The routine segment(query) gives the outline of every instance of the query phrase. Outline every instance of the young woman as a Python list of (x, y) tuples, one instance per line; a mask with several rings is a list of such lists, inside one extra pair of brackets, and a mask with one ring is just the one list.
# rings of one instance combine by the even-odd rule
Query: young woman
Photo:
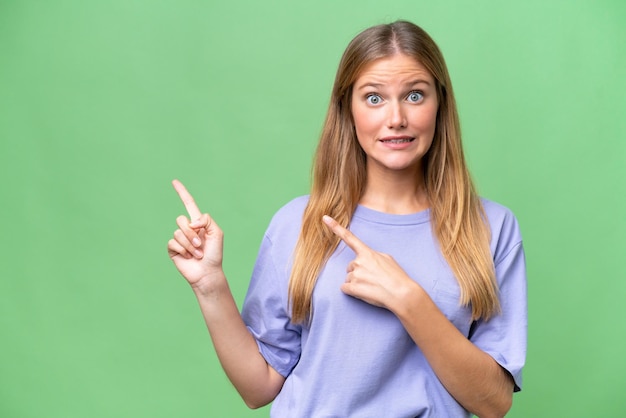
[(170, 256), (196, 294), (216, 350), (227, 375), (250, 408), (272, 403), (272, 417), (467, 417), (472, 413), (481, 417), (503, 417), (511, 405), (513, 392), (520, 389), (526, 346), (526, 287), (524, 253), (517, 223), (509, 209), (477, 197), (464, 161), (456, 106), (446, 65), (436, 44), (422, 29), (406, 21), (367, 28), (349, 44), (339, 65), (326, 121), (317, 150), (311, 195), (297, 198), (278, 211), (265, 234), (242, 312), (238, 311), (222, 269), (222, 232), (208, 214), (202, 214), (181, 182), (173, 182), (190, 215), (181, 218), (168, 248)]

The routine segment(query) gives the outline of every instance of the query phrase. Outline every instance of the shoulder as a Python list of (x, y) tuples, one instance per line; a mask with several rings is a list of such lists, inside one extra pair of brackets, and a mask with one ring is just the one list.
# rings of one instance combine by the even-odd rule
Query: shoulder
[(287, 203), (276, 212), (272, 218), (266, 233), (267, 237), (291, 235), (295, 232), (296, 235), (299, 234), (303, 215), (309, 200), (309, 196), (305, 195), (296, 198)]
[(500, 258), (506, 256), (506, 254), (514, 248), (522, 244), (522, 237), (518, 221), (512, 211), (508, 208), (500, 204), (490, 200), (482, 198), (481, 200), (489, 225), (491, 233), (491, 244), (492, 252), (496, 261)]
[(273, 268), (272, 275), (277, 271), (285, 274), (284, 278), (288, 278), (288, 268), (291, 262), (291, 258), (299, 236), (304, 211), (308, 202), (308, 196), (302, 196), (292, 200), (280, 208), (273, 216), (264, 234), (257, 258), (253, 278), (259, 276), (269, 264)]
[(284, 219), (286, 217), (296, 216), (301, 217), (308, 203), (309, 199), (309, 195), (305, 195), (294, 198), (290, 201), (281, 207), (275, 214), (272, 221)]
[(509, 228), (516, 227), (518, 223), (516, 218), (511, 209), (505, 206), (493, 201), (481, 197), (481, 201), (489, 222), (491, 226), (498, 225), (508, 226)]

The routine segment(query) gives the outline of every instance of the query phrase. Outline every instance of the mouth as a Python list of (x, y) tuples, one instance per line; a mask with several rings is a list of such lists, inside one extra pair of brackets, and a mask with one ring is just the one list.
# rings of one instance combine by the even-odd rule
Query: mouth
[(415, 139), (414, 137), (404, 136), (397, 136), (395, 137), (385, 137), (380, 139), (381, 142), (391, 144), (397, 144), (408, 143), (414, 141)]

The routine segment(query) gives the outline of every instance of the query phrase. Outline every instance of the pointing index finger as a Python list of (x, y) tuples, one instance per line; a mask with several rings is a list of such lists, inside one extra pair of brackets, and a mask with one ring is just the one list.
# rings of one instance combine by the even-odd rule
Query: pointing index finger
[(177, 180), (173, 180), (172, 183), (175, 189), (183, 203), (190, 217), (191, 221), (198, 220), (201, 216), (201, 212), (198, 207), (193, 198), (182, 183)]
[(351, 248), (357, 255), (369, 249), (369, 247), (364, 243), (355, 235), (350, 231), (342, 226), (335, 220), (328, 215), (324, 215), (323, 218), (324, 223), (330, 228), (332, 232), (336, 234), (339, 238), (345, 242), (347, 246)]

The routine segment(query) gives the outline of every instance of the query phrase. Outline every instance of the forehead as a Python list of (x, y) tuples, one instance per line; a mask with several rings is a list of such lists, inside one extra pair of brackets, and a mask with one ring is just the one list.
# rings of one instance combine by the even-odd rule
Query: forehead
[(434, 80), (430, 73), (420, 62), (413, 58), (404, 54), (394, 54), (394, 55), (375, 60), (366, 65), (359, 74), (354, 84), (357, 89), (361, 85), (372, 83), (379, 84), (386, 84), (396, 82), (403, 82), (411, 79), (422, 80), (433, 84)]

